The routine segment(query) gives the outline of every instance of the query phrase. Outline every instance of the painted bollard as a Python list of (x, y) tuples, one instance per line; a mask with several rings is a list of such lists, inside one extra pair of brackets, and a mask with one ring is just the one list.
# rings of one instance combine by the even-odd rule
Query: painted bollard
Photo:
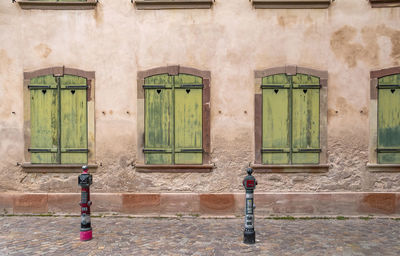
[(243, 185), (246, 191), (245, 212), (245, 218), (244, 239), (244, 243), (249, 244), (254, 244), (255, 242), (254, 218), (254, 190), (257, 184), (257, 182), (255, 178), (252, 174), (253, 173), (253, 169), (251, 168), (247, 168), (247, 172), (248, 174), (243, 181)]
[(78, 183), (80, 187), (81, 185), (81, 201), (79, 204), (81, 207), (81, 217), (80, 240), (82, 241), (87, 241), (92, 239), (92, 232), (90, 216), (90, 207), (92, 203), (90, 200), (90, 186), (92, 183), (92, 175), (88, 173), (88, 166), (83, 166), (82, 169), (82, 173), (78, 178)]

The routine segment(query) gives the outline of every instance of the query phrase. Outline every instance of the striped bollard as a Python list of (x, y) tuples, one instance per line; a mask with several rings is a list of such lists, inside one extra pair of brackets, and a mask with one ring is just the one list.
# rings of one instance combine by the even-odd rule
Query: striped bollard
[(80, 240), (82, 241), (87, 241), (92, 239), (92, 232), (90, 216), (90, 207), (92, 203), (90, 200), (90, 186), (92, 183), (92, 175), (88, 173), (88, 166), (83, 166), (82, 169), (82, 173), (78, 178), (78, 183), (80, 187), (81, 185), (81, 201), (79, 204), (81, 207), (81, 217)]

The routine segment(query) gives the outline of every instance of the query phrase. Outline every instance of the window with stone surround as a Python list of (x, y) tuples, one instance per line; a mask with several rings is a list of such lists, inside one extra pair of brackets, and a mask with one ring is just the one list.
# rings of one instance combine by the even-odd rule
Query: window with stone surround
[(161, 172), (178, 171), (182, 172), (187, 171), (206, 172), (212, 169), (210, 162), (210, 72), (177, 66), (169, 66), (140, 72), (138, 74), (138, 139), (136, 170), (141, 171), (157, 171)]
[(386, 7), (387, 8), (396, 7), (400, 7), (400, 0), (369, 0), (370, 3), (373, 8), (382, 8)]
[(369, 155), (369, 160), (368, 167), (372, 168), (371, 171), (399, 171), (397, 167), (400, 167), (400, 67), (394, 67), (392, 68), (372, 71), (370, 75), (371, 80), (370, 97), (370, 132)]
[(326, 104), (328, 72), (294, 66), (287, 66), (268, 69), (255, 72), (255, 162), (253, 167), (260, 172), (319, 172), (327, 170), (327, 108)]
[(331, 0), (252, 0), (252, 5), (253, 5), (255, 9), (324, 9), (329, 7), (331, 3)]
[(84, 10), (93, 9), (97, 6), (98, 0), (17, 0), (17, 2), (21, 7), (23, 9), (31, 9), (52, 10)]
[(59, 167), (78, 168), (84, 164), (95, 165), (94, 153), (95, 149), (94, 144), (94, 72), (88, 72), (75, 69), (60, 67), (56, 67), (30, 72), (24, 72), (24, 99), (25, 109), (24, 113), (25, 155), (25, 159), (22, 166), (28, 168), (44, 168)]
[(215, 0), (135, 0), (135, 5), (138, 10), (152, 10), (173, 9), (209, 9), (213, 6), (212, 5)]

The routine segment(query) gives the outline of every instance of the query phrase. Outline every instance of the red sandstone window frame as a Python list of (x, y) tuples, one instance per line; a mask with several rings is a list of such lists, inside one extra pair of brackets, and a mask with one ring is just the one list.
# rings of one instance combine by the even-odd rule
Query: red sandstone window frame
[[(250, 165), (258, 173), (318, 173), (327, 172), (329, 169), (327, 149), (328, 148), (327, 141), (327, 102), (328, 80), (328, 72), (314, 69), (290, 65), (290, 66), (275, 67), (262, 70), (256, 70), (254, 73), (255, 79), (254, 88), (255, 92), (254, 105), (254, 150), (255, 148), (254, 163)], [(320, 154), (320, 160), (319, 164), (302, 164), (270, 165), (262, 164), (261, 158), (262, 140), (262, 93), (260, 85), (263, 77), (277, 74), (296, 75), (297, 73), (312, 75), (320, 78), (321, 89), (320, 90), (320, 136), (319, 134), (321, 151)]]
[(400, 172), (400, 164), (378, 164), (377, 154), (376, 150), (378, 146), (378, 128), (377, 130), (378, 124), (378, 79), (382, 77), (391, 75), (400, 74), (400, 65), (395, 67), (386, 68), (384, 69), (374, 70), (370, 72), (370, 96), (369, 119), (369, 132), (370, 130), (369, 139), (369, 161), (366, 166), (367, 166), (369, 171), (374, 172)]
[(24, 158), (22, 163), (20, 164), (24, 172), (31, 173), (80, 173), (82, 165), (78, 164), (32, 164), (30, 152), (28, 150), (30, 146), (31, 137), (30, 124), (31, 113), (30, 104), (30, 92), (28, 87), (31, 79), (39, 76), (50, 75), (59, 76), (68, 75), (72, 75), (86, 78), (89, 87), (87, 90), (88, 97), (87, 102), (87, 117), (88, 139), (88, 165), (90, 169), (95, 169), (99, 166), (96, 164), (95, 129), (95, 71), (86, 71), (78, 69), (61, 66), (62, 67), (54, 67), (36, 70), (29, 72), (24, 72), (24, 82), (23, 86), (24, 96)]
[(369, 0), (370, 3), (372, 8), (387, 8), (400, 7), (400, 0)]
[(330, 0), (252, 0), (252, 4), (255, 9), (324, 9), (329, 8), (330, 5), (332, 1)]
[(53, 0), (55, 1), (41, 1), (21, 0), (17, 0), (16, 2), (18, 3), (21, 8), (21, 9), (30, 10), (34, 9), (43, 10), (86, 10), (95, 9), (97, 5), (98, 1), (99, 0), (88, 0), (80, 2), (75, 2), (59, 1)]
[(213, 3), (216, 0), (132, 0), (130, 1), (135, 2), (135, 5), (136, 9), (141, 10), (156, 10), (177, 9), (209, 9), (212, 7)]
[[(210, 95), (211, 73), (208, 71), (204, 71), (188, 67), (182, 67), (178, 65), (172, 66), (160, 67), (138, 72), (137, 77), (137, 143), (135, 170), (139, 172), (150, 172), (173, 173), (192, 172), (201, 173), (206, 173), (211, 172), (214, 166), (211, 162), (210, 121)], [(183, 74), (193, 75), (203, 78), (202, 114), (202, 120), (203, 132), (202, 136), (203, 154), (203, 164), (199, 165), (149, 165), (145, 164), (145, 159), (143, 151), (144, 147), (144, 100), (144, 90), (143, 86), (145, 82), (145, 78), (150, 76), (164, 74), (174, 75)]]

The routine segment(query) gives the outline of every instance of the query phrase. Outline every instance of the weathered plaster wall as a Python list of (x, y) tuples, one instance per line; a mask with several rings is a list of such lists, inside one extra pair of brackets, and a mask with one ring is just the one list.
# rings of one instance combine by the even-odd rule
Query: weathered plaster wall
[[(0, 1), (0, 191), (53, 192), (77, 192), (76, 174), (26, 174), (17, 163), (23, 162), (23, 72), (54, 66), (65, 66), (96, 72), (96, 158), (99, 165), (93, 188), (95, 192), (236, 192), (242, 190), (241, 183), (244, 173), (243, 168), (254, 160), (254, 70), (292, 64), (328, 71), (328, 126), (329, 172), (321, 174), (257, 174), (259, 191), (400, 191), (400, 173), (372, 173), (365, 167), (368, 160), (369, 112), (369, 71), (377, 69), (400, 65), (400, 8), (372, 9), (366, 0), (336, 0), (328, 10), (255, 10), (247, 0), (217, 0), (211, 10), (185, 10), (139, 11), (127, 0), (102, 0), (93, 11), (59, 11), (21, 10), (19, 6), (8, 1)], [(181, 65), (211, 71), (211, 135), (212, 161), (217, 166), (211, 174), (150, 174), (136, 173), (133, 167), (136, 154), (136, 71), (167, 65)]]

